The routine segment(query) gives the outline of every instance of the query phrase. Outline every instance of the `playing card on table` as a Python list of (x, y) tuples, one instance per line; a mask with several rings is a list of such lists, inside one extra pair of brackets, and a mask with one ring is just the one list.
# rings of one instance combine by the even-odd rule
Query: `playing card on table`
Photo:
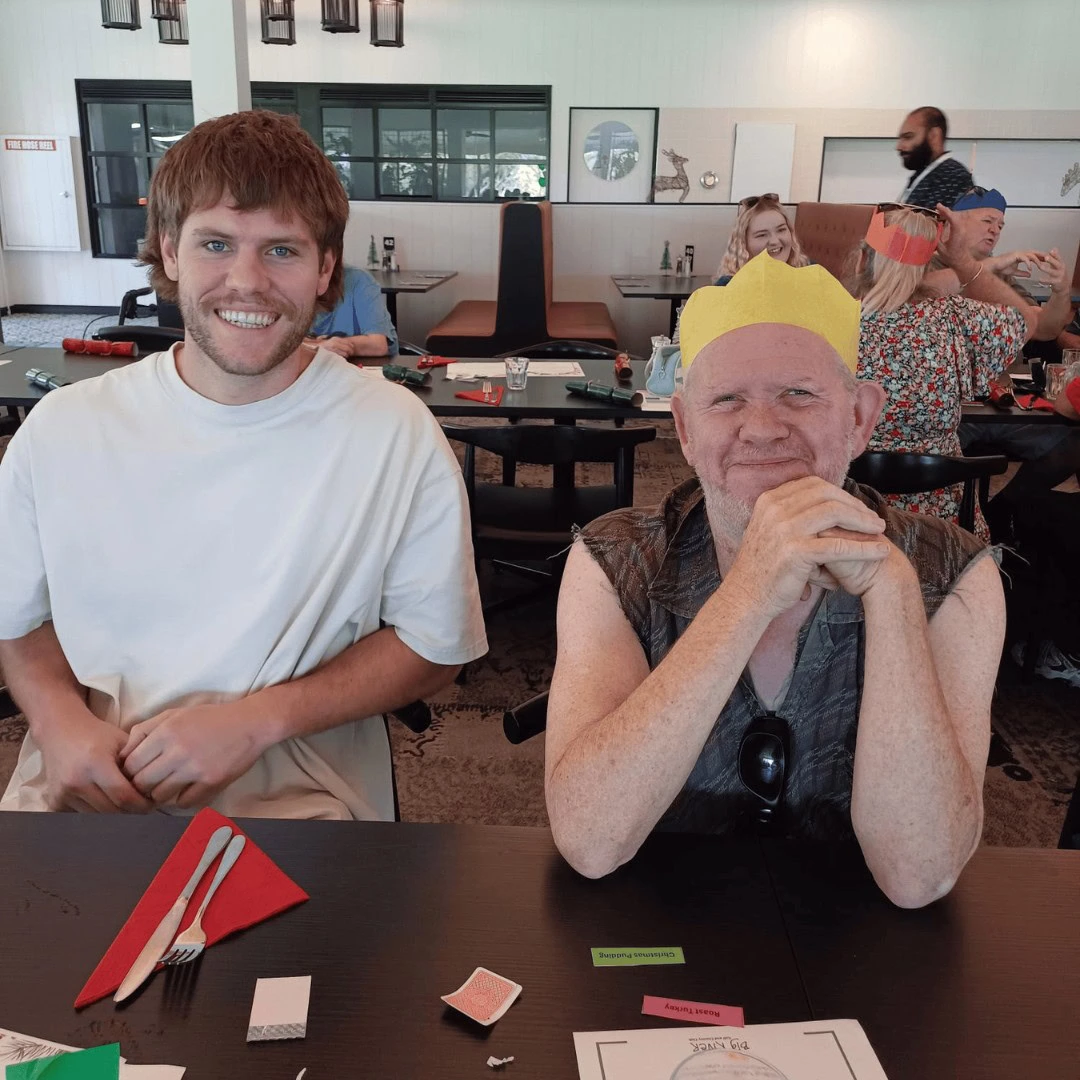
[(522, 986), (483, 967), (478, 967), (459, 989), (440, 998), (447, 1004), (484, 1026), (491, 1025), (503, 1016), (522, 991)]

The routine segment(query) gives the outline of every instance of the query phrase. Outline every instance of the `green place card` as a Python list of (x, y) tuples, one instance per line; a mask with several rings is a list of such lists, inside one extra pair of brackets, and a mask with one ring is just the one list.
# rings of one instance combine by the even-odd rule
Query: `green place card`
[(119, 1043), (42, 1058), (33, 1059), (22, 1063), (6, 1066), (6, 1080), (118, 1080), (120, 1064)]
[(685, 964), (682, 947), (667, 947), (665, 948), (591, 948), (591, 954), (594, 967)]

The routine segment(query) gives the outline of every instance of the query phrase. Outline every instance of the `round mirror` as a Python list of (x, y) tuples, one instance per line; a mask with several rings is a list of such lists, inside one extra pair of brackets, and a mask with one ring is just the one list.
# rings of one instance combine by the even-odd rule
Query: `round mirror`
[(636, 133), (627, 125), (618, 121), (604, 121), (593, 128), (585, 138), (583, 155), (586, 166), (592, 174), (603, 180), (614, 181), (624, 178), (633, 170), (640, 156), (639, 142)]

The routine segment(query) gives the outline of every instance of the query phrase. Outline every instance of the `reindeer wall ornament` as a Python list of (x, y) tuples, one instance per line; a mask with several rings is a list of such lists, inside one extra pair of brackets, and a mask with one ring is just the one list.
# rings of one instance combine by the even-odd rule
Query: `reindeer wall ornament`
[(1080, 162), (1077, 162), (1068, 169), (1063, 178), (1061, 193), (1062, 197), (1066, 196), (1072, 189), (1080, 185)]
[(655, 176), (651, 194), (650, 201), (655, 202), (656, 193), (663, 191), (680, 189), (682, 193), (678, 201), (680, 203), (684, 202), (690, 190), (690, 184), (684, 166), (689, 159), (675, 153), (673, 149), (660, 151), (674, 165), (676, 172), (675, 176), (661, 175)]

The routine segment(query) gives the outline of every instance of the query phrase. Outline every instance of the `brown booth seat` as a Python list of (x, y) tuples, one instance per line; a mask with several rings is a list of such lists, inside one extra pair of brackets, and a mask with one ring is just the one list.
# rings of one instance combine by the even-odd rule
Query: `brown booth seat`
[(433, 337), (440, 335), (473, 338), (492, 337), (495, 332), (497, 301), (478, 301), (470, 300), (459, 302), (444, 319), (433, 328), (427, 339), (430, 348)]
[(874, 207), (867, 204), (838, 204), (814, 202), (797, 203), (794, 228), (801, 246), (808, 258), (822, 266), (841, 281), (845, 281), (850, 269), (850, 258), (865, 237)]
[(606, 305), (598, 302), (553, 302), (551, 203), (511, 202), (502, 207), (498, 299), (494, 301), (461, 301), (430, 331), (425, 344), (430, 351), (453, 356), (491, 356), (542, 340), (571, 339), (616, 348), (616, 331)]
[(547, 314), (547, 338), (555, 340), (579, 340), (616, 348), (615, 330), (606, 304), (599, 302), (555, 302), (550, 305)]

